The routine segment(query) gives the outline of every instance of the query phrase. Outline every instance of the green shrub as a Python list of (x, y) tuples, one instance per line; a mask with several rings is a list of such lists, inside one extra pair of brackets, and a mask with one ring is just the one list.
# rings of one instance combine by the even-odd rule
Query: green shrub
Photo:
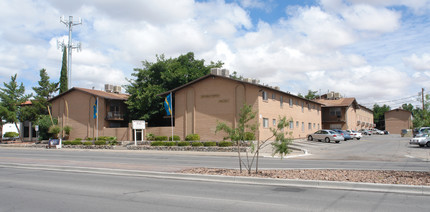
[(186, 136), (185, 140), (188, 141), (199, 141), (200, 140), (200, 136), (197, 134), (190, 134)]
[(233, 145), (233, 142), (229, 141), (222, 141), (218, 143), (218, 146), (221, 147), (229, 147)]
[(150, 141), (154, 141), (155, 139), (155, 135), (151, 133), (149, 133), (146, 135), (146, 139)]
[(70, 135), (70, 133), (72, 129), (70, 126), (67, 125), (63, 127), (63, 128), (65, 135)]
[(165, 144), (162, 146), (176, 146), (176, 142), (174, 141), (168, 141), (163, 143)]
[(71, 145), (82, 145), (82, 142), (79, 140), (73, 140), (72, 142), (71, 140)]
[(74, 140), (82, 141), (82, 138), (77, 138)]
[(164, 144), (164, 142), (162, 141), (153, 141), (153, 143), (152, 141), (150, 145), (153, 146), (163, 146)]
[(190, 144), (194, 147), (203, 146), (203, 143), (199, 142), (193, 142)]
[(93, 144), (98, 145), (106, 145), (106, 141), (104, 140), (98, 140), (93, 142), (95, 143)]
[(15, 132), (6, 132), (4, 135), (4, 137), (13, 138), (14, 137), (18, 137), (19, 135), (19, 133)]
[(251, 141), (255, 140), (255, 134), (251, 132), (245, 132), (245, 140), (247, 141)]
[(83, 142), (83, 145), (88, 146), (90, 146), (94, 144), (90, 141), (85, 141), (87, 142)]
[(204, 142), (203, 144), (205, 147), (216, 146), (216, 142), (212, 141), (208, 141), (210, 142)]
[(66, 141), (62, 141), (62, 145), (71, 145), (72, 143), (72, 141), (64, 140)]
[[(176, 141), (180, 141), (180, 137), (177, 135), (173, 135), (173, 140)], [(169, 139), (169, 141), (172, 141), (172, 136), (170, 136)]]
[(61, 128), (57, 125), (52, 125), (51, 127), (50, 125), (48, 132), (54, 136), (54, 138), (58, 138), (59, 133), (61, 132)]
[(186, 141), (180, 141), (179, 143), (178, 141), (178, 146), (190, 146), (190, 142)]
[(155, 136), (155, 140), (158, 141), (167, 141), (168, 139), (168, 137), (166, 136)]

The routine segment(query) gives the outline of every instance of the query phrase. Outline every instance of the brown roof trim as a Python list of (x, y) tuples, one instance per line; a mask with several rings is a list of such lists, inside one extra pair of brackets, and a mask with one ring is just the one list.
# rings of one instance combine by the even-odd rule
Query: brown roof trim
[(251, 85), (256, 86), (260, 88), (267, 89), (273, 91), (279, 92), (293, 97), (297, 98), (314, 103), (319, 105), (323, 105), (321, 103), (311, 100), (294, 95), (290, 93), (279, 90), (263, 85), (246, 82), (241, 80), (233, 79), (232, 78), (219, 75), (211, 74), (209, 74), (204, 76), (185, 84), (171, 90), (167, 91), (163, 93), (158, 94), (158, 96), (163, 96), (167, 95), (172, 92), (173, 93), (195, 83), (196, 83), (209, 77), (216, 77), (242, 83)]
[(54, 97), (48, 100), (50, 102), (67, 94), (73, 91), (78, 91), (91, 95), (100, 97), (105, 99), (116, 100), (127, 100), (129, 95), (127, 94), (121, 94), (111, 93), (99, 90), (88, 89), (84, 88), (74, 87), (65, 92)]
[(393, 109), (385, 112), (386, 113), (390, 112), (399, 111), (408, 112), (412, 114), (412, 112), (401, 108), (395, 108), (397, 109)]

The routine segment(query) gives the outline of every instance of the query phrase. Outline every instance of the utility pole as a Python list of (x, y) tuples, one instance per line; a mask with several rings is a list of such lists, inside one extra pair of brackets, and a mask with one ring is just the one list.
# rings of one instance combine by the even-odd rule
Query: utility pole
[(82, 24), (82, 22), (81, 18), (78, 19), (78, 23), (73, 21), (73, 16), (69, 16), (69, 20), (65, 20), (64, 17), (60, 17), (60, 22), (64, 24), (68, 27), (69, 31), (68, 43), (67, 46), (64, 42), (60, 43), (57, 41), (58, 48), (62, 48), (66, 47), (68, 52), (67, 64), (68, 80), (68, 89), (72, 87), (72, 78), (71, 74), (72, 70), (72, 49), (77, 49), (77, 51), (81, 51), (81, 43), (79, 42), (75, 45), (73, 44), (72, 39), (72, 30), (73, 26)]
[(424, 112), (424, 104), (425, 106), (424, 101), (424, 88), (422, 88), (422, 93), (421, 91), (422, 97), (422, 109)]

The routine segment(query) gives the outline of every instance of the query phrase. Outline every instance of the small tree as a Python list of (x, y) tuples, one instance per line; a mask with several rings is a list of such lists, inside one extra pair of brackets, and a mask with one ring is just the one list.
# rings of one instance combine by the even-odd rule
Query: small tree
[(289, 124), (286, 118), (287, 117), (279, 118), (280, 121), (275, 129), (270, 128), (272, 136), (263, 141), (257, 140), (257, 143), (251, 143), (251, 154), (250, 156), (246, 150), (246, 162), (242, 159), (240, 151), (241, 143), (245, 142), (245, 138), (249, 132), (255, 133), (258, 123), (251, 124), (247, 123), (256, 119), (256, 112), (252, 111), (252, 107), (250, 105), (244, 104), (240, 111), (239, 118), (238, 127), (234, 128), (230, 127), (226, 124), (218, 121), (216, 132), (222, 131), (226, 132), (231, 140), (236, 143), (238, 154), (240, 172), (242, 172), (242, 165), (244, 165), (250, 175), (253, 167), (254, 161), (256, 161), (256, 174), (258, 171), (258, 159), (260, 150), (270, 144), (269, 141), (275, 138), (275, 140), (272, 144), (273, 155), (280, 154), (282, 159), (285, 154), (289, 153), (289, 149), (288, 146), (292, 141), (291, 137), (286, 138), (283, 131)]
[(17, 124), (19, 120), (20, 108), (21, 104), (28, 100), (32, 95), (25, 95), (25, 88), (22, 82), (18, 87), (18, 83), (16, 82), (17, 74), (13, 75), (15, 76), (11, 76), (11, 81), (8, 83), (3, 83), (5, 88), (0, 88), (0, 117), (7, 122), (14, 123), (20, 135), (20, 139), (22, 140), (22, 135), (19, 128)]
[(60, 85), (59, 92), (60, 94), (68, 90), (68, 82), (67, 71), (68, 73), (67, 66), (67, 50), (65, 46), (64, 46), (63, 50), (62, 65), (60, 75), (60, 82), (59, 80)]

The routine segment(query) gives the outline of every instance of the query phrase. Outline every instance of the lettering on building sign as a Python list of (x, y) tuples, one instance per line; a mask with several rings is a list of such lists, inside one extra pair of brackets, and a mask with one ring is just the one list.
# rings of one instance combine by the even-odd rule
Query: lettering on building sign
[(209, 94), (205, 95), (201, 95), (201, 98), (216, 98), (220, 96), (219, 94)]
[(222, 99), (217, 102), (221, 103), (228, 103), (229, 101), (229, 99)]

